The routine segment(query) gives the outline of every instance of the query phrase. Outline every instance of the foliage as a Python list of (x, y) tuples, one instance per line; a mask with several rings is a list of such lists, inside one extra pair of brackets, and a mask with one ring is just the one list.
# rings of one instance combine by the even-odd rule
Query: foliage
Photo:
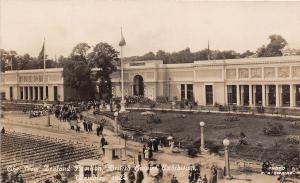
[(161, 123), (161, 120), (159, 116), (155, 115), (148, 115), (147, 118), (147, 123)]
[(90, 48), (90, 46), (86, 43), (80, 43), (76, 45), (73, 49), (70, 55), (70, 56), (73, 60), (82, 61), (86, 62), (87, 64), (87, 53)]
[(272, 136), (276, 136), (283, 135), (284, 133), (283, 129), (284, 131), (284, 129), (282, 124), (278, 123), (273, 123), (275, 124), (269, 123), (268, 123), (266, 127), (263, 128), (263, 132), (265, 135)]
[(282, 50), (287, 44), (287, 42), (282, 36), (274, 34), (269, 36), (270, 42), (267, 46), (263, 46), (257, 50), (257, 56), (260, 57), (267, 57), (282, 56)]
[(287, 135), (289, 136), (285, 136), (287, 137), (285, 138), (288, 143), (295, 144), (300, 144), (300, 136), (298, 135)]
[(73, 61), (69, 61), (64, 65), (63, 74), (64, 80), (66, 85), (76, 90), (78, 96), (77, 97), (81, 99), (83, 98), (86, 99), (90, 98), (90, 96), (92, 96), (94, 92), (93, 85), (91, 79), (91, 70), (88, 66), (84, 61), (79, 61), (71, 60)]
[(93, 50), (88, 56), (89, 63), (90, 67), (98, 68), (99, 69), (96, 74), (96, 78), (100, 80), (99, 83), (99, 89), (100, 99), (104, 100), (108, 103), (109, 103), (111, 98), (112, 98), (112, 87), (110, 75), (112, 72), (116, 71), (117, 67), (116, 67), (119, 61), (118, 55), (119, 53), (110, 45), (106, 43), (98, 43), (93, 49)]
[(155, 103), (155, 102), (148, 98), (140, 95), (138, 96), (127, 96), (125, 97), (126, 103), (127, 105), (132, 104), (138, 104), (136, 103), (140, 104), (145, 105), (150, 105), (154, 103)]
[[(19, 70), (38, 69), (42, 69), (44, 68), (44, 64), (43, 59), (41, 60), (35, 57), (32, 57), (27, 53), (23, 55), (19, 55), (17, 52), (12, 50), (8, 51), (4, 50), (5, 49), (0, 49), (1, 68), (1, 72), (3, 72), (9, 70)], [(58, 63), (57, 63), (52, 59), (46, 59), (46, 68), (53, 68), (58, 67)]]
[(210, 56), (210, 59), (229, 59), (240, 58), (240, 54), (232, 50), (221, 51), (217, 50), (212, 50), (208, 51), (208, 49), (204, 49), (199, 51), (193, 52), (190, 51), (190, 47), (185, 49), (177, 52), (169, 53), (162, 50), (157, 51), (156, 55), (152, 52), (149, 52), (142, 56), (136, 56), (125, 58), (125, 60), (133, 61), (144, 60), (164, 60), (162, 61), (166, 64), (186, 63), (190, 63), (196, 60), (208, 60), (208, 52)]
[(156, 102), (159, 103), (168, 103), (168, 97), (163, 96), (159, 96), (156, 98)]
[(290, 123), (292, 124), (288, 125), (292, 128), (300, 129), (300, 121), (294, 121)]

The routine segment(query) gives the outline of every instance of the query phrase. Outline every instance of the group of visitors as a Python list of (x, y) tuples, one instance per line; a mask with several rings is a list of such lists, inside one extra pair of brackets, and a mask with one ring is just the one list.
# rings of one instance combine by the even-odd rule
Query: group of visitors
[(152, 160), (153, 156), (153, 152), (157, 152), (159, 151), (159, 147), (158, 149), (160, 143), (158, 139), (156, 138), (152, 139), (149, 139), (147, 143), (147, 144), (144, 145), (142, 150), (143, 156), (144, 159), (150, 161)]
[[(157, 164), (154, 162), (148, 162), (148, 167), (146, 172), (148, 176), (150, 176), (153, 180), (156, 183), (160, 182), (160, 181), (163, 177), (163, 169), (161, 164)], [(128, 183), (142, 183), (144, 179), (145, 178), (144, 173), (139, 167), (135, 173), (135, 168), (130, 168), (129, 173), (128, 171), (127, 177)], [(120, 183), (125, 183), (126, 181), (127, 183), (124, 169), (121, 168), (121, 170)]]
[(142, 170), (138, 169), (135, 176), (135, 170), (134, 168), (130, 168), (130, 169), (127, 175), (127, 178), (125, 176), (125, 171), (123, 170), (121, 171), (120, 182), (121, 183), (126, 183), (126, 178), (128, 181), (130, 183), (142, 183), (144, 179), (144, 174)]
[(83, 122), (84, 131), (89, 133), (93, 131), (93, 122), (90, 120), (88, 120), (84, 119)]

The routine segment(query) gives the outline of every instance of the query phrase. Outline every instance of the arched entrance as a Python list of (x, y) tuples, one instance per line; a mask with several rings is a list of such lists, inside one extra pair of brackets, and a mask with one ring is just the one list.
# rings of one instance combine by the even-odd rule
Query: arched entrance
[(138, 95), (144, 96), (144, 84), (143, 77), (140, 75), (136, 75), (133, 80), (133, 95), (137, 96)]

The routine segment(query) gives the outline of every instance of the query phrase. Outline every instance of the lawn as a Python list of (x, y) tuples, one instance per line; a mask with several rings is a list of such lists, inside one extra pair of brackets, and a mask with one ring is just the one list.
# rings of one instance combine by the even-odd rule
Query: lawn
[[(185, 144), (193, 142), (197, 145), (200, 137), (200, 129), (199, 122), (202, 121), (206, 122), (205, 129), (205, 141), (211, 143), (222, 148), (222, 141), (224, 138), (228, 138), (233, 142), (231, 147), (235, 147), (238, 141), (241, 131), (245, 134), (250, 145), (242, 146), (237, 146), (240, 148), (237, 151), (239, 156), (246, 156), (245, 158), (255, 159), (259, 161), (270, 159), (279, 163), (283, 163), (287, 155), (296, 156), (299, 160), (299, 153), (297, 154), (297, 149), (299, 149), (299, 144), (293, 144), (286, 140), (288, 135), (300, 136), (300, 128), (293, 128), (290, 126), (292, 119), (260, 116), (227, 114), (203, 113), (187, 113), (165, 112), (155, 112), (157, 116), (161, 119), (161, 123), (147, 123), (147, 118), (140, 113), (144, 111), (131, 111), (128, 116), (129, 121), (124, 125), (128, 127), (142, 129), (147, 132), (162, 132), (172, 134), (177, 141), (181, 141)], [(278, 136), (268, 136), (264, 134), (263, 129), (264, 127), (268, 126), (268, 123), (275, 125), (281, 124), (283, 127), (283, 134)], [(231, 116), (236, 116), (240, 121), (226, 121), (224, 120)]]

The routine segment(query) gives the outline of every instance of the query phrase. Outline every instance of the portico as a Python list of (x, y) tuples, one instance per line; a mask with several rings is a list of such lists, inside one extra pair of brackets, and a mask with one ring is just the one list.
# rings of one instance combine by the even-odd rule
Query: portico
[(300, 91), (300, 86), (295, 84), (253, 84), (249, 85), (227, 85), (228, 89), (227, 97), (228, 97), (228, 105), (247, 106), (252, 106), (275, 107), (300, 107), (299, 95)]

